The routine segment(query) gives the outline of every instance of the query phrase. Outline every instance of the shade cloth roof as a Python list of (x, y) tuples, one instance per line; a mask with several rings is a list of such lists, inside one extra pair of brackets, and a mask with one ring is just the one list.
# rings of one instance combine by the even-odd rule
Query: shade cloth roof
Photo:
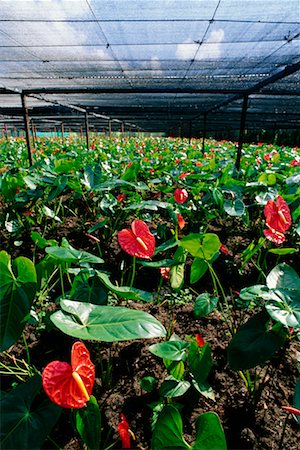
[(90, 114), (90, 120), (97, 128), (108, 124), (105, 116), (133, 124), (145, 130), (169, 132), (172, 128), (182, 126), (192, 122), (192, 126), (202, 128), (205, 115), (207, 129), (238, 128), (244, 93), (248, 94), (247, 127), (259, 127), (300, 128), (300, 0), (137, 0), (1, 0), (0, 7), (0, 124), (18, 123), (13, 120), (21, 120), (21, 100), (18, 94), (25, 91), (31, 118), (37, 123), (46, 123), (46, 119), (72, 124), (78, 121), (83, 109), (98, 116)]

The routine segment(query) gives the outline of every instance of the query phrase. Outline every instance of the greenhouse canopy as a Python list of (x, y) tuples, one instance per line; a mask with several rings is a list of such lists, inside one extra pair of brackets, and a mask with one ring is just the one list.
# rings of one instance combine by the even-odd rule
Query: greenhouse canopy
[(157, 132), (169, 134), (200, 134), (207, 130), (239, 130), (242, 121), (248, 129), (296, 129), (300, 127), (300, 75), (299, 28), (300, 0), (105, 0), (1, 0), (0, 5), (0, 124), (7, 129), (24, 129), (24, 113), (28, 111), (27, 125), (31, 122), (41, 131), (64, 125), (74, 130), (85, 125), (95, 130), (123, 130)]

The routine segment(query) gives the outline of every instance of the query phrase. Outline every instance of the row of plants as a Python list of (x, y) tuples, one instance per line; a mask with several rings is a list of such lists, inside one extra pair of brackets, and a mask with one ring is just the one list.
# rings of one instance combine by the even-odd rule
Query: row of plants
[[(151, 449), (175, 448), (226, 449), (226, 437), (219, 417), (214, 411), (206, 410), (196, 420), (194, 442), (186, 442), (182, 403), (189, 392), (213, 403), (216, 395), (209, 382), (215, 365), (211, 345), (202, 334), (178, 336), (173, 329), (180, 303), (173, 300), (190, 290), (195, 320), (209, 320), (214, 311), (219, 313), (228, 337), (227, 364), (245, 383), (249, 400), (255, 404), (264, 383), (258, 374), (278, 352), (289, 347), (300, 335), (300, 280), (298, 275), (300, 223), (299, 150), (262, 144), (244, 146), (240, 172), (235, 169), (236, 146), (232, 142), (207, 140), (204, 153), (200, 141), (156, 138), (95, 138), (89, 152), (76, 137), (72, 137), (64, 144), (58, 139), (39, 139), (34, 150), (34, 166), (28, 167), (25, 143), (21, 138), (1, 143), (1, 208), (0, 217), (4, 250), (0, 251), (1, 348), (3, 359), (0, 372), (7, 377), (9, 386), (2, 394), (1, 441), (3, 448), (42, 448), (45, 442), (54, 441), (50, 433), (60, 423), (63, 409), (70, 409), (70, 422), (86, 449), (129, 448), (139, 446), (120, 404), (120, 421), (110, 430), (104, 422), (106, 404), (102, 400), (107, 392), (109, 369), (93, 363), (90, 353), (103, 344), (141, 339), (160, 340), (149, 345), (148, 350), (164, 368), (164, 379), (147, 376), (140, 380), (141, 390), (156, 394), (151, 422), (152, 432)], [(42, 361), (40, 365), (32, 365), (27, 333), (50, 334), (54, 330), (73, 339), (70, 365), (66, 354), (64, 361)], [(224, 229), (229, 226), (243, 227), (252, 239), (240, 252), (241, 259), (235, 263), (242, 289), (233, 295), (234, 280), (228, 280), (227, 269), (234, 259), (233, 249), (223, 243)], [(132, 306), (140, 303), (146, 305), (169, 303), (170, 320), (167, 328), (149, 312)], [(289, 414), (299, 416), (300, 402), (300, 385), (298, 381), (291, 404), (283, 406)], [(21, 341), (26, 357), (19, 359), (14, 356), (15, 345)], [(247, 284), (248, 269), (256, 282)], [(242, 322), (236, 322), (236, 311), (241, 311)], [(95, 378), (102, 380), (95, 385)]]

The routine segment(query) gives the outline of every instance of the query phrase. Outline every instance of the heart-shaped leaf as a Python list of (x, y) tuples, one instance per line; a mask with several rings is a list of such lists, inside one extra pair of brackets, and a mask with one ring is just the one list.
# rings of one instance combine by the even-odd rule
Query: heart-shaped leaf
[(283, 263), (276, 266), (267, 276), (266, 283), (269, 289), (281, 289), (296, 290), (300, 290), (300, 280), (299, 276), (295, 270), (286, 263)]
[(121, 341), (136, 339), (142, 339), (166, 336), (166, 330), (160, 322), (148, 313), (123, 307), (113, 306), (101, 306), (67, 300), (61, 300), (61, 304), (62, 310), (52, 314), (51, 319), (55, 326), (68, 335), (81, 339), (110, 342)]
[(189, 445), (185, 441), (183, 437), (183, 429), (182, 420), (180, 414), (175, 406), (171, 404), (164, 406), (162, 410), (158, 416), (153, 432), (151, 446), (151, 450), (177, 449), (188, 449)]
[(6, 413), (0, 414), (1, 426), (1, 449), (6, 450), (16, 449), (33, 450), (39, 450), (47, 436), (59, 418), (62, 409), (47, 399), (43, 398), (39, 401), (36, 400), (42, 384), (40, 375), (36, 375), (23, 384), (17, 387), (7, 394), (1, 399), (1, 410)]
[(195, 443), (192, 448), (194, 450), (210, 450), (214, 449), (219, 450), (226, 450), (227, 448), (225, 436), (220, 420), (217, 414), (213, 412), (207, 412), (200, 415), (196, 422), (196, 439)]
[(186, 354), (186, 350), (190, 344), (184, 341), (166, 341), (168, 342), (163, 342), (156, 344), (154, 344), (149, 347), (149, 351), (156, 356), (161, 358), (165, 358), (172, 361), (179, 361), (184, 358)]
[(21, 334), (28, 318), (34, 296), (36, 292), (37, 279), (34, 265), (27, 257), (17, 257), (11, 265), (10, 257), (7, 252), (1, 250), (0, 255), (0, 320), (1, 324), (0, 331), (1, 340), (0, 347), (0, 351), (4, 351), (18, 340)]
[(278, 331), (272, 330), (267, 330), (267, 325), (270, 319), (269, 314), (264, 310), (250, 319), (245, 324), (241, 326), (237, 333), (230, 342), (228, 349), (228, 360), (230, 367), (234, 370), (246, 370), (265, 363), (283, 344), (286, 338), (286, 333), (281, 329)]
[(176, 379), (172, 376), (170, 376), (165, 379), (161, 385), (159, 390), (159, 394), (164, 397), (178, 397), (184, 395), (190, 387), (192, 385), (187, 381), (180, 381)]
[(196, 318), (204, 317), (210, 313), (216, 308), (218, 300), (218, 298), (214, 296), (210, 296), (210, 294), (208, 293), (203, 293), (196, 298), (194, 306), (194, 313)]
[(63, 238), (62, 246), (47, 247), (45, 250), (50, 256), (56, 259), (59, 263), (61, 262), (83, 264), (89, 263), (91, 264), (95, 264), (104, 263), (103, 259), (96, 256), (87, 252), (77, 250), (71, 246), (65, 238)]

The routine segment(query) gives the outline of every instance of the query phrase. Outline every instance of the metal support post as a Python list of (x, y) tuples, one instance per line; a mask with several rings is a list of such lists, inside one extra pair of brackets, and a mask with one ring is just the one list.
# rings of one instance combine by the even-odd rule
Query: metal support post
[(26, 106), (26, 96), (22, 93), (21, 92), (21, 97), (22, 107), (23, 111), (24, 123), (26, 138), (27, 149), (28, 153), (29, 164), (31, 167), (33, 163), (32, 158), (31, 146), (30, 139), (30, 121), (27, 107)]
[(88, 117), (88, 113), (86, 110), (85, 115), (85, 128), (86, 144), (87, 150), (89, 150), (89, 128)]
[(112, 136), (112, 122), (110, 118), (108, 122), (109, 133), (109, 137), (111, 140)]
[(248, 103), (248, 95), (244, 95), (242, 108), (240, 125), (239, 138), (238, 144), (237, 155), (236, 159), (235, 166), (238, 171), (240, 170), (240, 164), (242, 149), (245, 133), (246, 115)]

